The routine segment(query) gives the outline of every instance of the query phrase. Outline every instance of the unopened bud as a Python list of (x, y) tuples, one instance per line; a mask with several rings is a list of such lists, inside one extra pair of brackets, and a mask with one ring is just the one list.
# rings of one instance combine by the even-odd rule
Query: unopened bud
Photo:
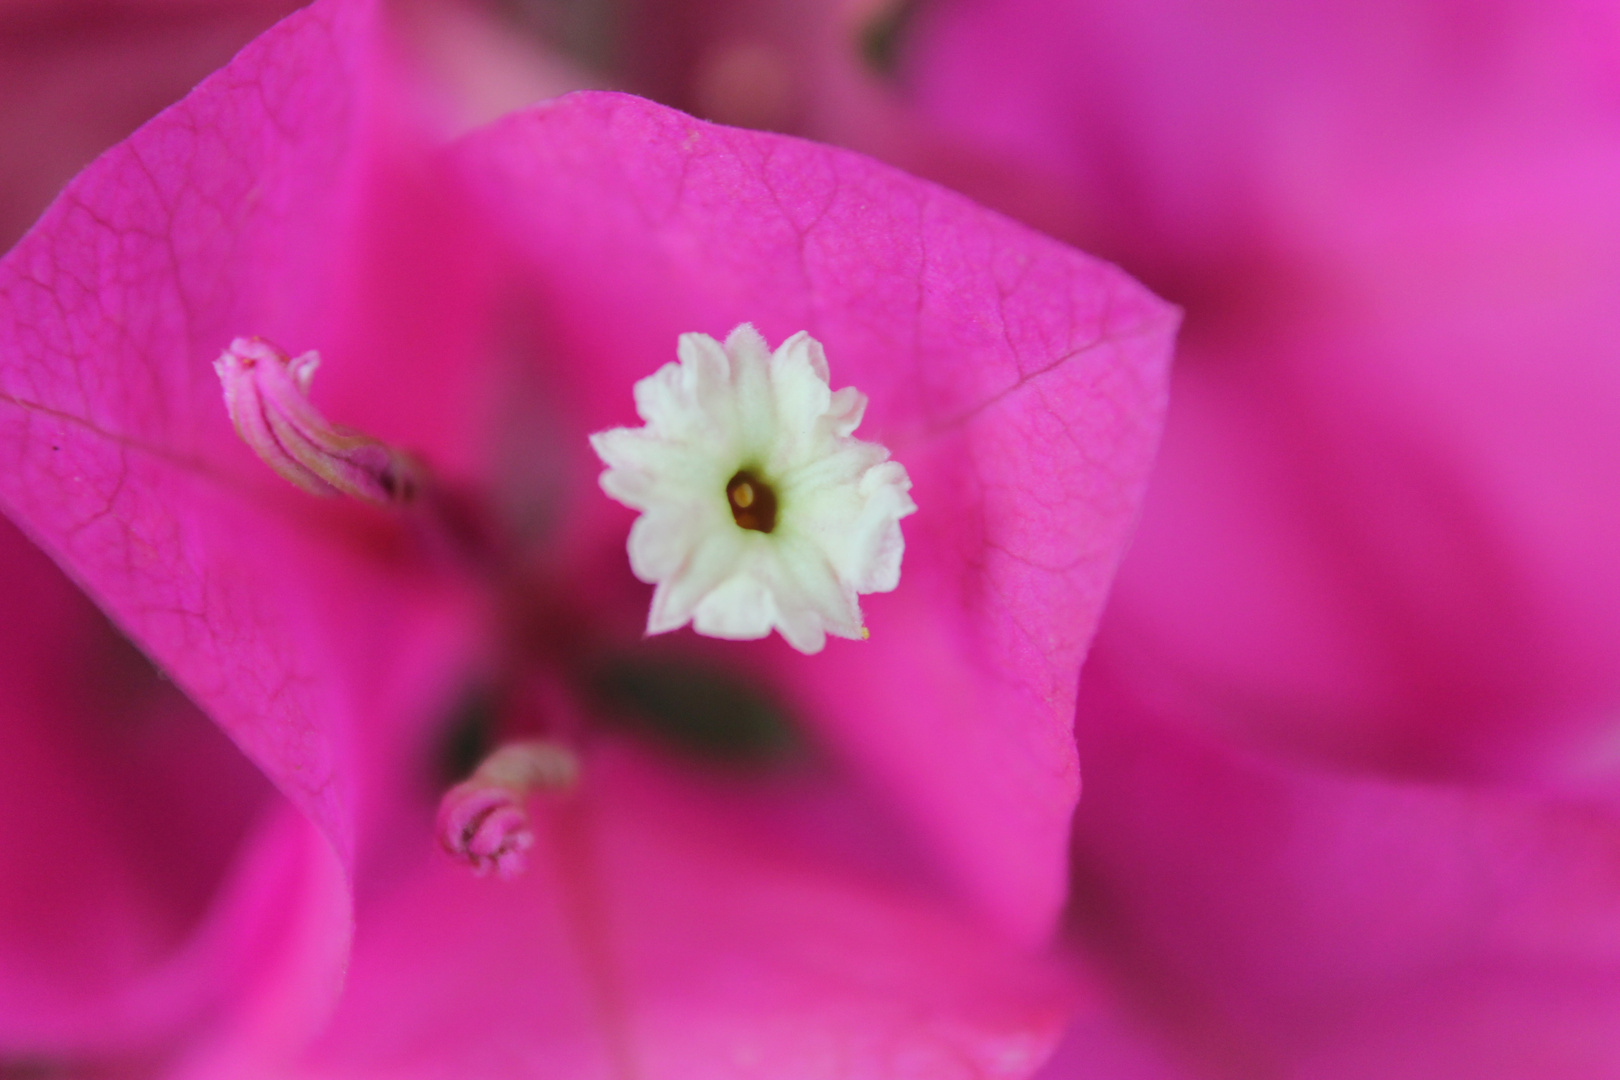
[(525, 870), (528, 850), (534, 843), (534, 834), (526, 802), (535, 791), (568, 789), (577, 779), (578, 763), (574, 753), (552, 742), (534, 740), (505, 744), (488, 757), (469, 778), (446, 792), (440, 803), (437, 826), (439, 841), (444, 850), (482, 876), (493, 870), (502, 878), (513, 878)]
[(310, 384), (321, 358), (313, 350), (291, 360), (277, 347), (261, 338), (237, 338), (214, 365), (222, 384), (226, 407), (239, 436), (278, 474), (306, 491), (325, 496), (342, 493), (382, 505), (400, 505), (413, 500), (418, 488), (417, 468), (405, 454), (376, 439), (329, 423), (308, 400)]

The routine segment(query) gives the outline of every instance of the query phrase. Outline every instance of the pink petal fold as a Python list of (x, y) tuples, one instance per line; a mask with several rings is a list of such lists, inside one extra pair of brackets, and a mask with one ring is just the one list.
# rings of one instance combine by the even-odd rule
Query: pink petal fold
[[(330, 846), (273, 792), (252, 765), (123, 638), (65, 578), (8, 523), (0, 522), (0, 585), (9, 606), (0, 633), (0, 724), (6, 747), (0, 784), (0, 887), (0, 1062), (37, 1062), (73, 1072), (162, 1059), (187, 1040), (223, 1040), (221, 1005), (239, 1007), (270, 992), (291, 955), (328, 978), (341, 961), (348, 930), (348, 904)], [(312, 913), (307, 926), (288, 916), (303, 905)], [(297, 993), (309, 997), (312, 983), (300, 977)]]
[(1081, 705), (1081, 745), (1093, 772), (1076, 825), (1076, 926), (1131, 1003), (1172, 1047), (1221, 1075), (1319, 1077), (1343, 1080), (1389, 1077), (1571, 1080), (1611, 1075), (1620, 1067), (1620, 886), (1620, 821), (1608, 807), (1507, 792), (1334, 775), (1228, 749), (1118, 695), (1111, 652), (1099, 643)]
[(1612, 790), (1615, 717), (1620, 715), (1619, 487), (1620, 327), (1620, 124), (1614, 106), (1620, 44), (1615, 12), (1604, 4), (1395, 0), (1371, 4), (1067, 3), (1052, 0), (952, 1), (916, 24), (914, 98), (933, 119), (1068, 178), (1076, 201), (1098, 211), (1084, 237), (1189, 309), (1175, 408), (1141, 532), (1119, 580), (1114, 611), (1158, 686), (1209, 727), (1276, 749), (1409, 775), (1491, 779), (1573, 792)]

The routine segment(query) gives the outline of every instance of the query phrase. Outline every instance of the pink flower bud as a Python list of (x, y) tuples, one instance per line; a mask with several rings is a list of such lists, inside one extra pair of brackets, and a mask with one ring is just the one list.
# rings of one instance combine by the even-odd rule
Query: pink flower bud
[(223, 386), (225, 404), (239, 436), (282, 477), (313, 494), (326, 496), (341, 493), (383, 505), (400, 505), (413, 500), (418, 488), (417, 467), (401, 452), (373, 438), (330, 424), (308, 400), (309, 385), (321, 359), (313, 350), (293, 359), (269, 342), (256, 337), (234, 339), (214, 366)]
[(527, 849), (535, 843), (527, 805), (528, 796), (539, 790), (563, 790), (577, 781), (578, 763), (572, 752), (556, 744), (542, 741), (526, 741), (504, 745), (488, 757), (470, 778), (447, 791), (440, 803), (437, 826), (440, 844), (448, 854), (468, 865), (481, 877), (493, 869), (503, 879), (511, 879), (525, 870)]

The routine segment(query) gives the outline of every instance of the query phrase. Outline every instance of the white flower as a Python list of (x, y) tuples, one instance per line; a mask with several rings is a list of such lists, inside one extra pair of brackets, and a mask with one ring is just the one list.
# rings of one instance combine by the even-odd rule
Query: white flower
[(828, 633), (852, 639), (865, 638), (857, 594), (891, 591), (897, 586), (904, 546), (898, 520), (916, 510), (906, 472), (883, 446), (853, 438), (867, 401), (854, 387), (831, 392), (824, 350), (807, 332), (795, 333), (772, 354), (761, 334), (743, 323), (722, 344), (705, 334), (687, 333), (678, 339), (678, 360), (635, 384), (634, 397), (644, 428), (616, 428), (591, 436), (591, 444), (607, 467), (599, 480), (606, 494), (641, 513), (630, 532), (628, 548), (632, 570), (641, 581), (657, 584), (646, 628), (652, 635), (691, 624), (701, 634), (728, 639), (761, 639), (775, 627), (792, 646), (805, 654), (821, 651)]

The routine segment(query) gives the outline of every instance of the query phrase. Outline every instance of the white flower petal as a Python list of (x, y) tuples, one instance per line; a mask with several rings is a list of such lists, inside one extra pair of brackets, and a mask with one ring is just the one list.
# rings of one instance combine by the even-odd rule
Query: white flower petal
[(706, 532), (701, 524), (670, 510), (662, 509), (646, 513), (632, 525), (627, 544), (627, 548), (632, 570), (638, 580), (649, 583), (660, 583), (681, 571)]
[(800, 615), (814, 615), (818, 626), (838, 636), (855, 639), (863, 637), (863, 628), (856, 591), (849, 582), (839, 575), (823, 547), (810, 541), (784, 538), (784, 557), (772, 563), (775, 591), (782, 595), (791, 595), (796, 602), (790, 607), (784, 603), (781, 621), (784, 636), (792, 640), (785, 621)]
[[(749, 558), (747, 539), (735, 526), (729, 529), (712, 528), (688, 552), (684, 564), (660, 579), (649, 614), (647, 634), (657, 634), (680, 628), (692, 619), (700, 604), (729, 579), (736, 576), (738, 568)], [(769, 632), (769, 625), (753, 637), (760, 637)]]
[(763, 580), (754, 575), (740, 574), (729, 578), (710, 592), (694, 609), (693, 624), (695, 630), (708, 636), (734, 640), (748, 640), (766, 637), (778, 620), (775, 599)]
[(863, 417), (868, 401), (867, 397), (853, 387), (844, 387), (832, 394), (828, 412), (828, 418), (833, 436), (849, 436), (859, 425)]

